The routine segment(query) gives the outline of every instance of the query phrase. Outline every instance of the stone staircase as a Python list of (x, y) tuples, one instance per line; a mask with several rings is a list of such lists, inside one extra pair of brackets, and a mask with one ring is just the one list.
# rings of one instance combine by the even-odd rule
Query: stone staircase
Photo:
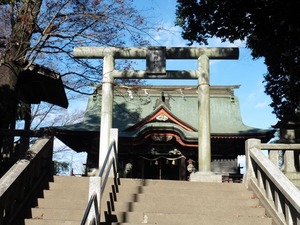
[(264, 225), (267, 224), (272, 225), (272, 220), (265, 216), (265, 209), (259, 206), (259, 201), (254, 197), (252, 192), (246, 190), (242, 184), (230, 183), (205, 183), (178, 181), (140, 180), (122, 179), (120, 187), (120, 195), (117, 195), (117, 201), (111, 206), (112, 210), (108, 210), (106, 214), (107, 220), (112, 222), (113, 225), (122, 224), (132, 225), (139, 224), (162, 224), (166, 225), (199, 224), (213, 225), (218, 224), (228, 225), (241, 224), (245, 225), (256, 224)]
[(83, 217), (87, 204), (88, 200), (89, 182), (89, 177), (60, 176), (53, 176), (53, 182), (49, 182), (49, 190), (43, 190), (43, 198), (39, 198), (37, 202), (37, 206), (31, 209), (32, 218), (28, 219), (25, 219), (25, 225), (79, 225)]
[[(227, 225), (243, 224), (244, 225), (272, 225), (272, 219), (265, 216), (265, 209), (260, 206), (258, 200), (254, 197), (252, 192), (247, 190), (242, 184), (234, 183), (204, 183), (180, 181), (172, 181), (129, 179), (120, 179), (119, 193), (115, 194), (111, 193), (110, 198), (108, 192), (103, 200), (102, 219), (102, 224), (122, 225), (149, 224), (180, 225), (184, 224)], [(38, 199), (38, 206), (32, 209), (32, 219), (25, 219), (25, 225), (71, 225), (80, 224), (87, 203), (88, 195), (88, 178), (70, 177), (54, 177), (54, 182), (49, 184), (49, 190), (44, 190), (44, 198)], [(111, 180), (108, 184), (108, 189), (111, 189)], [(113, 203), (107, 199), (114, 199)]]

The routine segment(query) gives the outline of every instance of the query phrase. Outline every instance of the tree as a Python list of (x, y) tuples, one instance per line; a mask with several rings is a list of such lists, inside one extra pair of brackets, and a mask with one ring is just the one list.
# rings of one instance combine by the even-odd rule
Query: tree
[(217, 37), (224, 41), (228, 41), (243, 40), (251, 51), (254, 59), (264, 57), (268, 72), (264, 75), (265, 81), (265, 92), (271, 97), (272, 101), (271, 105), (277, 118), (283, 121), (299, 121), (300, 117), (299, 109), (300, 103), (300, 65), (299, 67), (300, 53), (300, 16), (298, 12), (300, 9), (300, 2), (296, 0), (285, 1), (277, 0), (257, 0), (249, 1), (227, 0), (177, 0), (177, 8), (176, 13), (177, 19), (176, 24), (183, 28), (182, 37), (190, 42), (189, 44), (193, 44), (193, 42), (207, 44), (208, 38)]
[(65, 162), (54, 161), (54, 174), (57, 175), (68, 171), (69, 169), (69, 165), (70, 167), (69, 163)]
[(84, 60), (74, 59), (72, 54), (74, 46), (108, 46), (121, 46), (125, 44), (144, 45), (148, 43), (142, 37), (146, 33), (148, 28), (143, 17), (134, 8), (131, 0), (60, 0), (56, 1), (48, 0), (0, 0), (0, 14), (3, 19), (0, 24), (0, 128), (5, 129), (9, 128), (14, 129), (16, 116), (16, 106), (22, 104), (17, 97), (17, 85), (20, 74), (34, 64), (43, 65), (51, 69), (60, 73), (66, 88), (67, 88), (69, 97), (77, 93), (92, 94), (93, 85), (100, 82), (101, 78), (101, 63), (97, 60)]

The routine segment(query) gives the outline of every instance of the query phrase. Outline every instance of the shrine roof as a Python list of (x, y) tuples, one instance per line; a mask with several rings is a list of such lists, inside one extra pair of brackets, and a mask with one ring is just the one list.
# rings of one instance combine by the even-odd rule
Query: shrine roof
[(33, 64), (27, 69), (21, 72), (18, 79), (18, 99), (24, 103), (33, 104), (38, 104), (43, 101), (62, 107), (67, 108), (69, 103), (65, 92), (63, 83), (60, 74), (48, 68), (38, 65)]
[[(134, 136), (147, 127), (165, 127), (178, 126), (186, 136), (188, 138), (193, 138), (197, 136), (198, 124), (198, 95), (196, 86), (142, 86), (138, 87), (124, 86), (116, 86), (114, 90), (113, 117), (113, 128), (118, 128), (121, 136)], [(245, 125), (242, 120), (238, 97), (234, 95), (234, 90), (240, 86), (236, 85), (234, 86), (211, 86), (210, 91), (211, 135), (241, 135), (269, 133), (274, 130), (260, 129)], [(83, 132), (99, 132), (101, 103), (101, 88), (98, 93), (89, 97), (87, 108), (83, 121), (77, 124), (61, 127), (55, 129)], [(158, 114), (153, 119), (154, 113), (159, 109), (163, 109), (164, 113)], [(155, 118), (159, 115), (169, 117), (165, 121)]]

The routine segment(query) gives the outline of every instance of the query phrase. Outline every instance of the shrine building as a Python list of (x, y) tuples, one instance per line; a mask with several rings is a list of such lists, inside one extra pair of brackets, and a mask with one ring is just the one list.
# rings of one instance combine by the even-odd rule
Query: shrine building
[[(119, 170), (123, 176), (135, 178), (184, 180), (188, 179), (189, 173), (187, 167), (191, 161), (197, 171), (198, 159), (198, 95), (196, 86), (118, 86), (114, 87), (112, 128), (118, 128), (118, 154)], [(274, 130), (256, 128), (245, 125), (242, 120), (238, 97), (234, 95), (234, 91), (240, 85), (230, 86), (210, 86), (210, 93), (211, 160), (211, 171), (225, 176), (231, 173), (238, 173), (237, 156), (245, 154), (245, 141), (250, 138), (257, 138), (266, 144), (274, 135)], [(100, 116), (102, 92), (101, 85), (89, 99), (83, 121), (73, 125), (54, 128), (55, 136), (76, 152), (87, 152), (87, 168), (97, 168), (99, 158)]]

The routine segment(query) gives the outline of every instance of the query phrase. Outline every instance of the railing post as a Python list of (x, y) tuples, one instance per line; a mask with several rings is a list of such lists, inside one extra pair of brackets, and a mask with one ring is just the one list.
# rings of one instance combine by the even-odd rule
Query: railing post
[[(117, 159), (117, 155), (114, 154), (118, 154), (117, 149), (118, 149), (117, 145), (118, 147), (118, 129), (116, 128), (111, 128), (110, 131), (110, 142), (111, 144), (114, 140), (115, 141), (116, 151), (113, 149), (112, 153), (110, 154), (110, 158), (109, 162), (114, 156), (116, 160)], [(109, 177), (114, 177), (114, 171), (112, 170), (110, 170), (109, 175)]]
[(279, 165), (279, 150), (268, 150), (268, 152), (269, 158), (272, 163), (274, 163), (274, 164), (278, 169)]
[(294, 173), (296, 172), (295, 163), (294, 151), (290, 150), (286, 150), (285, 152), (284, 150), (284, 173)]
[[(97, 202), (98, 204), (98, 209), (101, 216), (100, 206), (101, 204), (100, 199), (101, 201), (101, 186), (102, 178), (98, 176), (93, 176), (89, 178), (89, 192), (88, 201), (90, 200), (92, 195), (96, 193)], [(94, 210), (91, 210), (91, 211), (88, 216), (88, 223), (86, 224), (90, 224), (94, 217), (95, 219), (97, 215), (95, 209), (92, 207)], [(96, 218), (99, 219), (101, 218)]]
[(253, 165), (251, 159), (250, 153), (250, 149), (255, 148), (260, 148), (261, 141), (258, 139), (248, 139), (247, 141), (246, 139), (245, 146), (246, 164), (246, 172), (244, 175), (243, 182), (247, 188), (248, 188), (250, 180), (253, 177), (255, 177)]
[[(281, 127), (280, 130), (280, 142), (285, 143), (289, 143), (289, 144), (297, 142), (296, 141), (296, 130), (294, 126), (295, 124), (287, 122), (286, 127)], [(283, 167), (284, 173), (294, 173), (296, 172), (295, 163), (294, 151), (290, 150), (286, 150), (285, 152), (284, 150), (284, 162)]]

